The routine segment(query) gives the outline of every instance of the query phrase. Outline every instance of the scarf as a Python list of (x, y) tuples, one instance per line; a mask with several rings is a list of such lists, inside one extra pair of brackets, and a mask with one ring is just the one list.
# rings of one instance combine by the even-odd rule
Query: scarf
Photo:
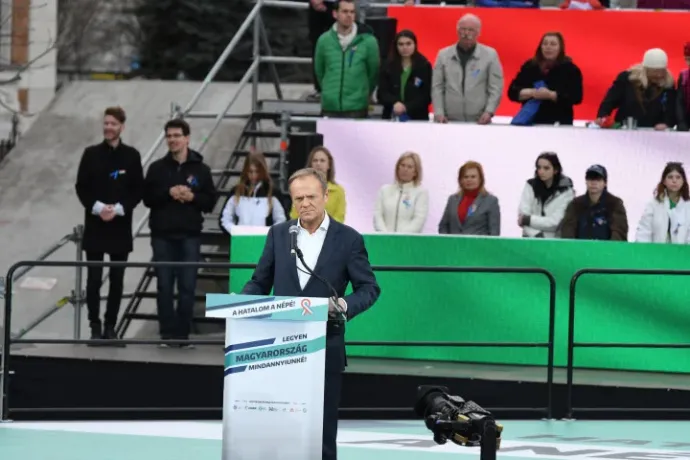
[(479, 189), (471, 191), (462, 191), (463, 195), (460, 203), (457, 210), (459, 219), (462, 223), (464, 223), (468, 215), (469, 210), (479, 193)]
[(535, 197), (541, 203), (542, 207), (550, 197), (555, 194), (558, 188), (558, 183), (560, 180), (560, 178), (554, 177), (551, 187), (547, 188), (543, 181), (536, 178), (531, 181), (531, 183)]

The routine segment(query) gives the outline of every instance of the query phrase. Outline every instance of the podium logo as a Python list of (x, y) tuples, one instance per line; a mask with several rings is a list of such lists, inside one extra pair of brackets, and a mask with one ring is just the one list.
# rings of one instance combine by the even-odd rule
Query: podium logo
[(305, 298), (306, 299), (302, 299), (301, 304), (300, 304), (302, 308), (302, 315), (310, 315), (314, 313), (311, 309), (311, 303), (309, 299)]

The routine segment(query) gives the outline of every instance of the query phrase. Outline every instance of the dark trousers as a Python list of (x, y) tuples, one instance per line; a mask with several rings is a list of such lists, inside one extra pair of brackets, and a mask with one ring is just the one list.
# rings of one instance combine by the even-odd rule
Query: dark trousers
[[(197, 268), (158, 267), (156, 271), (157, 277), (157, 310), (159, 318), (160, 334), (163, 340), (175, 339), (180, 340), (185, 340), (189, 338), (195, 300), (195, 291), (197, 279)], [(170, 238), (153, 237), (151, 241), (153, 253), (153, 261), (158, 262), (200, 262), (200, 237)], [(178, 300), (176, 311), (174, 307), (174, 293), (177, 280)]]
[[(333, 15), (333, 8), (334, 2), (323, 2), (327, 9), (323, 12), (314, 10), (311, 4), (308, 11), (308, 18), (309, 38), (312, 45), (312, 58), (315, 53), (316, 44), (320, 36), (331, 28), (335, 22)], [(312, 70), (315, 90), (320, 93), (321, 89), (315, 73), (313, 63), (312, 65)]]
[[(106, 311), (104, 321), (106, 328), (114, 328), (117, 322), (124, 286), (124, 268), (114, 267), (109, 269), (109, 289), (106, 306)], [(101, 297), (100, 293), (103, 276), (103, 267), (88, 267), (87, 272), (86, 298), (88, 313), (88, 319), (91, 327), (101, 327), (100, 314), (100, 307)], [(101, 252), (86, 251), (86, 257), (87, 261), (104, 261), (105, 254)], [(128, 258), (128, 253), (122, 254), (109, 254), (109, 258), (111, 262), (126, 262)]]
[(323, 437), (322, 460), (337, 460), (337, 442), (338, 420), (338, 414), (340, 402), (342, 385), (342, 372), (332, 370), (327, 368), (325, 379), (324, 405), (323, 422)]

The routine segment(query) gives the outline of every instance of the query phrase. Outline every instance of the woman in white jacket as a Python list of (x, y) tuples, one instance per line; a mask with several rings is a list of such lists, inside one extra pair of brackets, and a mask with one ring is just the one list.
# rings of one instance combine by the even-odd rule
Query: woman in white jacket
[(574, 199), (575, 195), (572, 180), (563, 174), (563, 170), (557, 154), (550, 152), (546, 152), (539, 155), (536, 161), (535, 177), (528, 180), (523, 190), (519, 207), (518, 224), (523, 229), (523, 237), (556, 238), (568, 204)]
[(639, 222), (636, 233), (636, 242), (683, 244), (688, 244), (690, 237), (690, 194), (685, 171), (681, 163), (672, 162), (667, 164), (662, 173), (661, 179), (655, 191), (654, 198), (647, 205)]
[(264, 155), (259, 152), (253, 152), (246, 159), (237, 185), (232, 188), (221, 213), (219, 221), (221, 230), (231, 236), (233, 227), (240, 226), (268, 227), (286, 221), (286, 212), (281, 202), (282, 194), (273, 185)]
[(418, 154), (411, 152), (405, 152), (398, 160), (395, 167), (395, 180), (393, 184), (384, 185), (379, 191), (375, 206), (374, 221), (374, 227), (377, 232), (421, 233), (425, 224), (428, 213), (428, 191), (421, 187), (422, 173), (422, 167), (421, 160)]

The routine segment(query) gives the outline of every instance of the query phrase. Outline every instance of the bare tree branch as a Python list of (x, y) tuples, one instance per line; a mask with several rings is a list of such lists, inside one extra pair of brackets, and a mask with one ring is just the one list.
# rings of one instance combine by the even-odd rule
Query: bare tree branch
[[(56, 48), (56, 40), (52, 39), (52, 34), (48, 30), (48, 43), (45, 49), (26, 63), (15, 65), (11, 62), (5, 64), (5, 67), (11, 66), (11, 69), (7, 69), (14, 73), (11, 77), (0, 80), (0, 87), (6, 87), (14, 84), (18, 82), (22, 79), (22, 74), (31, 68), (37, 69), (45, 67), (47, 65), (35, 65)], [(9, 13), (0, 18), (0, 29), (11, 23), (14, 14), (16, 14), (19, 8), (27, 9), (32, 11), (44, 8), (48, 6), (47, 2), (39, 4), (33, 4), (23, 7), (18, 7), (10, 2), (3, 1), (3, 11), (9, 11)], [(0, 89), (0, 107), (15, 115), (31, 116), (33, 114), (21, 113), (19, 107), (12, 107), (7, 101), (11, 98), (7, 91)], [(8, 37), (13, 40), (17, 38), (27, 42), (22, 45), (29, 47), (29, 37), (22, 34), (21, 36), (14, 31), (13, 33), (2, 36)], [(26, 35), (30, 35), (30, 31), (27, 31)]]
[(50, 38), (49, 41), (49, 46), (44, 50), (32, 59), (26, 63), (18, 67), (14, 76), (8, 79), (0, 80), (0, 86), (4, 86), (20, 81), (23, 73), (33, 66), (37, 62), (56, 48), (56, 42)]
[(59, 3), (58, 18), (58, 28), (60, 32), (60, 38), (58, 42), (58, 58), (61, 65), (70, 65), (76, 68), (79, 73), (90, 59), (102, 51), (102, 45), (108, 43), (98, 34), (99, 30), (105, 29), (111, 31), (107, 38), (112, 41), (113, 34), (112, 27), (108, 27), (108, 22), (111, 18), (108, 9), (111, 2), (100, 0), (63, 0)]
[[(120, 69), (138, 43), (141, 32), (135, 16), (130, 12), (140, 0), (60, 0), (58, 4), (57, 19), (57, 32), (50, 34), (45, 49), (25, 64), (15, 65), (0, 57), (0, 65), (10, 77), (0, 80), (0, 89), (20, 82), (25, 72), (51, 65), (39, 62), (54, 50), (57, 54), (58, 67), (75, 69), (77, 74), (81, 74), (89, 66), (101, 67), (103, 62), (119, 62)], [(11, 0), (0, 0), (0, 4), (9, 6), (1, 9), (10, 13), (0, 17), (0, 28), (12, 21)], [(14, 41), (18, 40), (23, 42), (30, 40), (22, 30), (20, 37), (15, 30), (5, 35)], [(7, 102), (8, 98), (3, 98), (0, 90), (0, 108), (17, 113)], [(32, 10), (49, 6), (45, 0), (41, 3), (25, 7)], [(7, 40), (1, 32), (0, 40)]]

